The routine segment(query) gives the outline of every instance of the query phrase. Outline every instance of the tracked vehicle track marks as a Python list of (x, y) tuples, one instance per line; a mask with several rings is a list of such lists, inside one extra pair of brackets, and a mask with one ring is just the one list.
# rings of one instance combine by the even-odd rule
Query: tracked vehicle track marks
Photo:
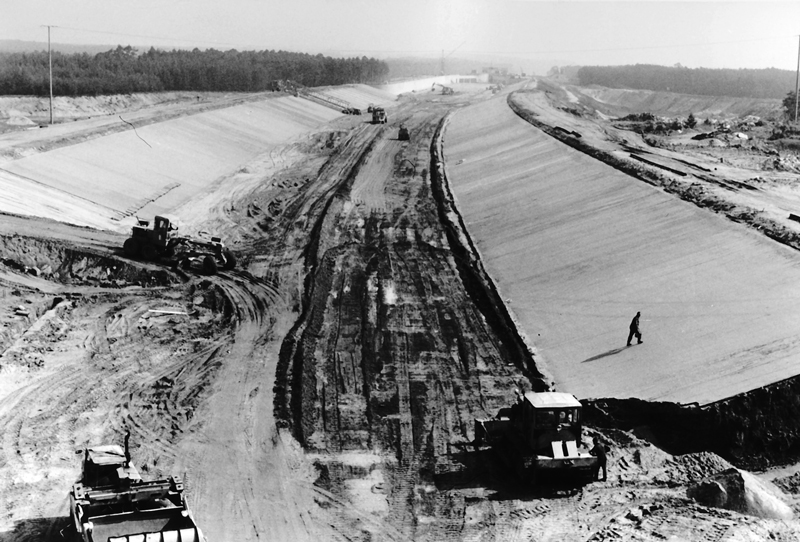
[[(422, 522), (413, 532), (420, 539), (448, 539), (461, 533), (462, 519), (440, 519), (428, 524), (428, 517), (441, 501), (431, 479), (433, 473), (463, 468), (448, 457), (454, 446), (470, 442), (472, 419), (483, 412), (482, 406), (508, 400), (506, 385), (516, 373), (504, 363), (503, 343), (494, 335), (483, 316), (473, 308), (448, 249), (424, 165), (429, 164), (427, 145), (440, 117), (435, 113), (416, 116), (415, 145), (402, 145), (397, 151), (380, 140), (363, 158), (368, 164), (352, 167), (358, 173), (343, 184), (314, 227), (314, 241), (307, 247), (306, 266), (313, 271), (313, 280), (307, 283), (305, 312), (283, 345), (292, 362), (286, 364), (286, 374), (292, 382), (289, 404), (292, 424), (301, 441), (318, 450), (390, 450), (398, 462), (382, 465), (389, 508), (388, 520), (399, 526), (418, 516)], [(387, 211), (357, 203), (380, 190)], [(520, 519), (510, 535), (524, 538), (530, 534)], [(380, 154), (386, 149), (403, 154), (390, 160)], [(482, 389), (483, 397), (469, 393), (473, 389)], [(351, 161), (342, 161), (347, 172)]]

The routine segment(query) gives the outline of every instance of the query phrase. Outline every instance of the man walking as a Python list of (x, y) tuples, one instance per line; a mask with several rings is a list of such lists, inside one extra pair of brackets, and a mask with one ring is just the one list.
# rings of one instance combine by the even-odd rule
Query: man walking
[(631, 341), (635, 335), (637, 339), (639, 344), (643, 343), (642, 336), (640, 330), (640, 323), (639, 325), (640, 317), (640, 312), (637, 312), (635, 316), (632, 320), (629, 327), (629, 335), (627, 341), (627, 346), (631, 346)]

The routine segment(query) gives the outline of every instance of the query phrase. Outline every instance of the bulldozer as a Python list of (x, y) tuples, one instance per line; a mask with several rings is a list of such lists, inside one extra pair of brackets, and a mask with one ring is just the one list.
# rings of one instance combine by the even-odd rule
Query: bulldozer
[(600, 460), (589, 453), (582, 443), (582, 405), (574, 395), (561, 392), (528, 392), (524, 394), (515, 389), (517, 399), (511, 407), (501, 409), (493, 419), (475, 419), (475, 446), (477, 450), (485, 443), (492, 447), (513, 471), (515, 476), (531, 484), (550, 482), (583, 485), (595, 479)]
[(208, 239), (202, 239), (185, 236), (179, 236), (175, 234), (178, 229), (168, 218), (161, 216), (156, 216), (151, 229), (149, 221), (137, 219), (137, 224), (132, 227), (131, 236), (123, 243), (123, 250), (126, 256), (151, 261), (166, 259), (176, 267), (189, 268), (196, 264), (205, 274), (216, 274), (220, 268), (226, 270), (234, 269), (236, 265), (236, 259), (232, 252), (225, 247), (220, 238), (215, 236)]
[(144, 481), (131, 461), (128, 444), (130, 435), (129, 431), (125, 437), (125, 449), (115, 444), (90, 447), (77, 452), (84, 454), (81, 477), (72, 487), (69, 494), (71, 523), (69, 530), (76, 540), (87, 542), (140, 542), (155, 540), (162, 542), (201, 542), (205, 540), (190, 511), (183, 495), (184, 484), (176, 476), (154, 481)]
[(410, 136), (408, 128), (404, 125), (401, 124), (399, 128), (398, 136), (398, 140), (403, 141), (408, 141), (410, 140)]

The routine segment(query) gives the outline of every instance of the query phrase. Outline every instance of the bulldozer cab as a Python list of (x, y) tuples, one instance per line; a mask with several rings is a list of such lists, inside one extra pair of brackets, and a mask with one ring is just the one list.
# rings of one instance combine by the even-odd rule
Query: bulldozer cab
[(81, 480), (85, 486), (94, 487), (117, 485), (126, 480), (131, 481), (142, 479), (135, 467), (129, 462), (123, 449), (117, 445), (106, 445), (87, 448), (84, 452), (83, 470)]
[(536, 393), (528, 392), (521, 401), (521, 415), (515, 421), (520, 427), (527, 443), (535, 450), (545, 451), (550, 449), (552, 441), (580, 441), (581, 435), (581, 403), (571, 394), (554, 392), (542, 393)]
[(154, 229), (160, 231), (169, 231), (175, 229), (171, 225), (169, 219), (161, 216), (156, 216), (155, 218)]

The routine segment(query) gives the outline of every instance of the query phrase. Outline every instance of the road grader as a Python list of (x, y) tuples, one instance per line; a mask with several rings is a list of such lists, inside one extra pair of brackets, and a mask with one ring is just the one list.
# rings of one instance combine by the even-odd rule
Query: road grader
[(176, 268), (198, 268), (206, 274), (216, 274), (219, 269), (229, 270), (236, 267), (236, 259), (232, 252), (226, 248), (219, 237), (205, 239), (176, 235), (177, 227), (166, 217), (156, 215), (152, 228), (147, 220), (137, 219), (137, 225), (133, 226), (130, 237), (123, 243), (123, 250), (126, 256), (151, 261), (161, 261), (166, 260)]
[(493, 419), (475, 419), (475, 449), (486, 443), (497, 452), (518, 478), (532, 484), (546, 482), (582, 485), (592, 481), (596, 476), (599, 459), (582, 446), (582, 405), (572, 394), (558, 392), (530, 392), (523, 394), (518, 391), (516, 401), (511, 407), (501, 409)]

